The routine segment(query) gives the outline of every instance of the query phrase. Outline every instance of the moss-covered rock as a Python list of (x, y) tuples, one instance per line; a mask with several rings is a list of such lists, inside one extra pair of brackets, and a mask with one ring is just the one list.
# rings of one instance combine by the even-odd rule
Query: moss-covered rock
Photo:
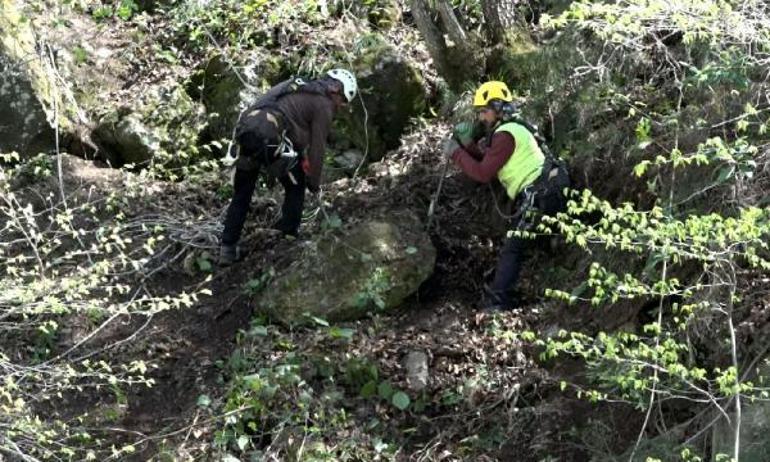
[(0, 74), (6, 77), (0, 85), (0, 152), (16, 151), (26, 157), (35, 153), (49, 150), (54, 144), (54, 132), (47, 120), (46, 113), (37, 98), (31, 84), (24, 72), (6, 56), (0, 52)]
[[(343, 113), (335, 122), (335, 146), (342, 149), (354, 146), (362, 151), (368, 150), (370, 160), (380, 160), (386, 151), (398, 147), (400, 138), (411, 118), (425, 111), (426, 98), (423, 81), (420, 75), (396, 49), (377, 36), (372, 37), (352, 66), (352, 70), (356, 73), (365, 108), (356, 99), (351, 113)], [(240, 112), (254, 101), (258, 93), (290, 76), (293, 64), (263, 55), (253, 55), (248, 60), (251, 64), (242, 68), (240, 78), (235, 72), (231, 64), (219, 56), (213, 57), (194, 74), (187, 86), (188, 94), (204, 103), (209, 121), (204, 138), (208, 140), (229, 139)]]
[(100, 147), (109, 161), (117, 167), (128, 163), (139, 165), (148, 164), (151, 160), (157, 165), (164, 165), (170, 167), (178, 167), (192, 163), (199, 153), (196, 146), (198, 138), (205, 125), (203, 106), (194, 102), (181, 87), (167, 88), (160, 86), (149, 90), (143, 99), (113, 110), (102, 118), (93, 133), (93, 139)]
[(115, 111), (104, 118), (93, 132), (93, 139), (99, 144), (108, 160), (114, 166), (120, 166), (126, 164), (142, 165), (148, 163), (156, 152), (160, 150), (160, 139), (141, 119), (139, 114), (132, 112), (123, 114), (119, 111)]
[(544, 54), (527, 33), (511, 33), (507, 38), (507, 44), (500, 45), (492, 49), (487, 60), (487, 66), (490, 75), (503, 75), (504, 79), (512, 89), (527, 88), (534, 86), (534, 80), (541, 79), (546, 71)]
[(402, 15), (401, 6), (397, 0), (377, 0), (372, 2), (367, 15), (369, 22), (375, 27), (382, 29), (388, 29), (399, 23), (401, 21)]
[(194, 73), (187, 87), (188, 92), (195, 100), (200, 100), (205, 107), (209, 122), (204, 136), (205, 140), (214, 140), (229, 139), (241, 111), (254, 101), (259, 90), (264, 90), (284, 79), (289, 77), (289, 73), (277, 57), (253, 56), (248, 59), (254, 64), (243, 68), (240, 77), (233, 69), (233, 65), (227, 61), (222, 56), (218, 55), (210, 59), (199, 69)]
[(374, 220), (359, 224), (350, 229), (325, 236), (305, 249), (301, 258), (282, 273), (277, 275), (262, 294), (258, 303), (259, 308), (275, 317), (278, 321), (290, 324), (307, 322), (309, 315), (335, 321), (359, 318), (374, 310), (387, 311), (401, 304), (406, 297), (413, 293), (432, 273), (435, 263), (436, 251), (418, 219), (412, 213), (402, 212), (392, 214), (393, 221)]
[(353, 69), (357, 76), (364, 108), (355, 100), (352, 113), (344, 114), (339, 125), (342, 138), (348, 138), (355, 146), (364, 151), (368, 150), (369, 160), (380, 160), (386, 151), (397, 148), (400, 143), (400, 138), (411, 119), (425, 111), (426, 99), (423, 80), (419, 73), (398, 50), (374, 36), (370, 44), (354, 62)]
[(50, 76), (54, 75), (47, 64), (39, 59), (31, 29), (14, 0), (1, 0), (0, 5), (0, 73), (3, 77), (0, 87), (0, 151), (17, 151), (23, 156), (27, 156), (51, 149), (54, 145), (54, 131), (51, 127), (55, 118), (58, 122), (60, 127), (66, 131), (73, 125), (70, 121), (75, 112), (61, 95), (61, 91)]

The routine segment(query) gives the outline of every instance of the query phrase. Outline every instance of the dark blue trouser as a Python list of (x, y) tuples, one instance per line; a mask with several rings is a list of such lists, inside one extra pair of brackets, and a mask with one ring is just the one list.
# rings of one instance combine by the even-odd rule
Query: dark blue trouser
[[(227, 211), (221, 241), (224, 245), (235, 245), (239, 240), (250, 206), (251, 199), (259, 176), (260, 168), (250, 170), (236, 169), (234, 184), (234, 194)], [(305, 174), (298, 162), (289, 172), (296, 182), (295, 185), (288, 174), (278, 178), (285, 190), (284, 201), (282, 207), (282, 217), (272, 226), (286, 234), (296, 236), (301, 222), (305, 191)]]
[[(517, 237), (512, 235), (506, 239), (499, 253), (493, 281), (488, 287), (486, 305), (491, 306), (496, 305), (505, 308), (514, 308), (517, 304), (514, 294), (514, 290), (519, 278), (521, 268), (527, 257), (527, 251), (531, 240)], [(565, 199), (559, 188), (555, 187), (539, 193), (534, 200), (534, 207), (541, 213), (551, 215), (561, 211), (565, 205)], [(533, 217), (521, 216), (519, 223), (513, 224), (514, 229), (526, 230), (531, 228)]]
[(516, 306), (516, 301), (513, 292), (519, 277), (520, 271), (527, 255), (528, 240), (512, 236), (507, 238), (500, 251), (498, 258), (493, 281), (488, 287), (486, 305), (498, 305), (508, 309)]

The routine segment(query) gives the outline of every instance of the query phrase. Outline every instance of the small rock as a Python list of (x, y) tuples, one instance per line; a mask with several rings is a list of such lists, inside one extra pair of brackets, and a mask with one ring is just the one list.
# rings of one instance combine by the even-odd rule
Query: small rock
[(427, 386), (429, 377), (428, 370), (428, 357), (426, 353), (421, 351), (410, 351), (407, 355), (404, 361), (404, 366), (407, 372), (407, 382), (410, 389), (414, 391), (419, 391), (423, 389)]
[(347, 171), (352, 172), (356, 170), (361, 162), (363, 158), (363, 153), (359, 150), (353, 149), (344, 151), (341, 155), (335, 157), (334, 162), (341, 168)]

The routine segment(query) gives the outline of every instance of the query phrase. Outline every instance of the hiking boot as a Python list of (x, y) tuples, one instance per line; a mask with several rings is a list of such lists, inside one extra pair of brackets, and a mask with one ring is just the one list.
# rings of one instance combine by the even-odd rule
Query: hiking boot
[(277, 222), (273, 224), (272, 229), (279, 232), (284, 236), (291, 236), (295, 238), (298, 238), (299, 224), (293, 226), (286, 224), (283, 218), (280, 218)]
[(485, 313), (491, 314), (502, 313), (508, 313), (513, 311), (518, 307), (514, 304), (508, 304), (497, 303), (493, 304), (489, 304), (483, 305), (481, 311)]
[(508, 291), (504, 292), (494, 291), (485, 283), (481, 308), (483, 312), (493, 313), (510, 311), (518, 307), (518, 304), (515, 296)]
[(220, 266), (227, 266), (231, 265), (240, 260), (240, 253), (238, 247), (235, 245), (227, 245), (223, 244), (220, 246), (219, 261)]

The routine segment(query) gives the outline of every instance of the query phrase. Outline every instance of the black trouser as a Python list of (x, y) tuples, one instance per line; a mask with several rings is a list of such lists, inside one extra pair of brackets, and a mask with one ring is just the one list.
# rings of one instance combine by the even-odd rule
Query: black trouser
[(527, 255), (528, 240), (513, 236), (506, 239), (500, 251), (498, 258), (493, 281), (488, 288), (486, 305), (499, 305), (507, 308), (511, 308), (517, 305), (514, 294), (514, 289), (518, 280), (520, 271)]
[[(235, 245), (239, 240), (250, 206), (251, 200), (261, 168), (260, 161), (248, 162), (253, 157), (246, 157), (247, 162), (240, 162), (236, 168), (234, 183), (234, 194), (227, 211), (221, 241), (225, 245)], [(272, 226), (286, 234), (296, 236), (301, 222), (306, 184), (305, 175), (299, 162), (287, 174), (279, 178), (285, 192), (281, 218)], [(254, 156), (264, 149), (264, 140), (253, 137), (249, 137), (241, 142), (241, 155)], [(259, 155), (254, 158), (259, 159)]]
[[(514, 290), (519, 277), (521, 267), (526, 260), (530, 239), (525, 239), (512, 235), (506, 239), (499, 253), (493, 281), (488, 288), (486, 305), (498, 305), (508, 308), (515, 307), (517, 303), (514, 294)], [(563, 210), (565, 202), (563, 195), (556, 187), (538, 194), (534, 200), (534, 207), (538, 213), (551, 215)], [(526, 216), (526, 210), (517, 222), (512, 224), (514, 229), (531, 229), (536, 218)]]

